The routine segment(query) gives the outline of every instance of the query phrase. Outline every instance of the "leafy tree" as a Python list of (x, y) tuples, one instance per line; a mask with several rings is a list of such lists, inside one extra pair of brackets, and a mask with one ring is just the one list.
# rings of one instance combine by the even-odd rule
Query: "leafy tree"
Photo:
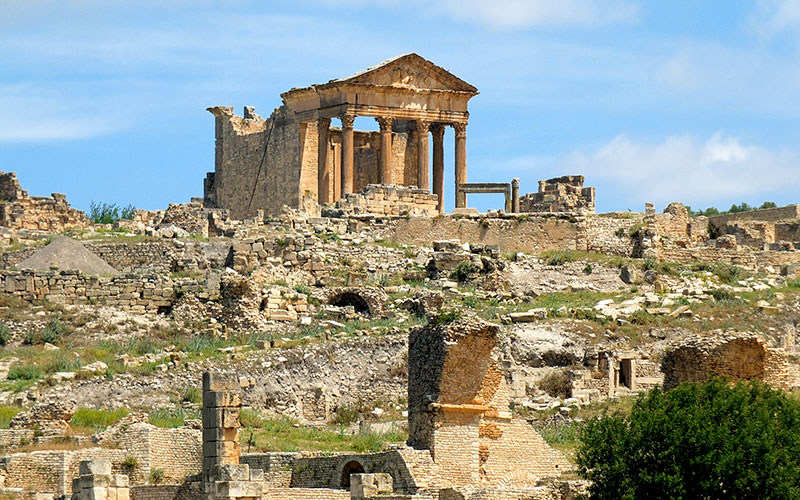
[(775, 202), (769, 201), (765, 201), (759, 208), (759, 209), (776, 208), (777, 206)]
[(741, 382), (732, 387), (724, 378), (704, 383), (684, 384), (666, 393), (657, 389), (639, 397), (629, 417), (617, 415), (590, 420), (581, 432), (582, 445), (577, 456), (579, 474), (593, 481), (590, 491), (592, 499), (654, 500), (727, 499), (800, 499), (800, 403), (758, 382)]
[(110, 224), (120, 219), (132, 219), (135, 211), (135, 208), (132, 204), (121, 208), (115, 203), (108, 203), (104, 202), (100, 203), (95, 203), (93, 200), (90, 204), (89, 219), (96, 223), (105, 224)]

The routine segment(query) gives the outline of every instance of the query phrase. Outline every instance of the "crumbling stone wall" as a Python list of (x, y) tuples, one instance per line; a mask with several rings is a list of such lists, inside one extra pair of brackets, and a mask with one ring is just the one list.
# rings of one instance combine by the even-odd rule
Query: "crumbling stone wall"
[(577, 176), (566, 176), (539, 181), (538, 193), (528, 193), (520, 198), (520, 212), (584, 212), (593, 213), (595, 209), (595, 187), (583, 187), (584, 177), (578, 174)]
[(437, 203), (438, 196), (423, 189), (411, 187), (392, 185), (369, 184), (359, 193), (353, 193), (335, 203), (333, 207), (322, 210), (322, 215), (328, 217), (340, 217), (352, 215), (374, 214), (380, 216), (434, 216), (438, 214)]
[(200, 430), (187, 428), (165, 429), (158, 428), (147, 423), (138, 423), (130, 426), (120, 437), (120, 446), (128, 453), (137, 458), (137, 468), (130, 474), (135, 483), (147, 481), (153, 468), (164, 471), (164, 483), (182, 483), (188, 475), (200, 473), (202, 468), (202, 434)]
[[(540, 477), (557, 475), (570, 467), (566, 459), (554, 450), (525, 422), (514, 419), (509, 409), (509, 391), (505, 378), (499, 370), (493, 353), (497, 338), (498, 326), (470, 316), (448, 322), (434, 321), (410, 333), (408, 369), (409, 377), (409, 445), (419, 449), (429, 449), (436, 465), (440, 468), (443, 484), (462, 485), (497, 484), (501, 481), (526, 485), (534, 484)], [(529, 475), (524, 478), (508, 478), (508, 472), (525, 469)]]
[(733, 380), (759, 380), (773, 387), (786, 390), (797, 382), (789, 380), (789, 365), (786, 353), (783, 349), (770, 347), (763, 339), (752, 333), (730, 333), (715, 332), (707, 336), (692, 336), (683, 340), (666, 353), (662, 365), (665, 376), (664, 381), (664, 388), (672, 388), (684, 382), (704, 381), (713, 376), (729, 377)]
[(0, 172), (0, 226), (15, 230), (35, 230), (53, 232), (59, 232), (69, 228), (85, 228), (91, 223), (83, 212), (72, 208), (66, 200), (66, 195), (59, 193), (54, 193), (49, 197), (29, 197), (27, 191), (22, 190), (14, 172)]

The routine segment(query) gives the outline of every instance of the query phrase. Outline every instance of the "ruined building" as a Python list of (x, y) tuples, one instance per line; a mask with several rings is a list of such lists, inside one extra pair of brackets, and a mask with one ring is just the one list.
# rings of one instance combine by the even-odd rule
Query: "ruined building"
[[(439, 212), (443, 211), (445, 127), (453, 127), (455, 134), (454, 153), (455, 183), (466, 183), (466, 129), (469, 117), (467, 104), (478, 92), (476, 88), (414, 53), (393, 58), (350, 77), (302, 88), (294, 88), (282, 94), (283, 104), (265, 121), (247, 106), (242, 117), (233, 115), (233, 108), (220, 106), (208, 108), (215, 117), (216, 152), (214, 172), (207, 175), (204, 185), (205, 206), (229, 209), (232, 217), (240, 219), (254, 216), (261, 210), (270, 215), (278, 215), (283, 205), (298, 209), (307, 201), (323, 204), (333, 203), (374, 184), (418, 187), (421, 192), (437, 194)], [(352, 124), (357, 116), (375, 117), (381, 127), (379, 132), (355, 131)], [(464, 207), (466, 196), (460, 193), (456, 198), (456, 207)], [(429, 163), (429, 133), (432, 137), (432, 169)], [(340, 127), (331, 126), (331, 119), (340, 122)]]

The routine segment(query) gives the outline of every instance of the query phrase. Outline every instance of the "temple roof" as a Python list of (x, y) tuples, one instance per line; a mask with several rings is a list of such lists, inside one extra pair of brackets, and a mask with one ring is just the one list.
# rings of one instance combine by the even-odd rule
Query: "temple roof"
[(458, 92), (478, 94), (477, 88), (457, 77), (448, 71), (415, 53), (409, 53), (394, 57), (368, 68), (349, 77), (331, 80), (324, 84), (317, 84), (303, 89), (295, 88), (288, 92), (292, 93), (298, 91), (319, 90), (339, 86), (343, 84), (368, 85), (387, 87)]

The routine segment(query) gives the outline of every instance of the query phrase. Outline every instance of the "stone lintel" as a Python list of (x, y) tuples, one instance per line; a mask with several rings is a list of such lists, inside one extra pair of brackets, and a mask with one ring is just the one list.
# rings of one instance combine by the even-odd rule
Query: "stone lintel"
[(460, 184), (458, 188), (460, 192), (469, 193), (508, 193), (511, 189), (511, 183), (466, 183), (464, 184)]
[(431, 408), (441, 410), (447, 413), (484, 413), (493, 409), (488, 406), (476, 404), (460, 404), (438, 403), (431, 403)]

